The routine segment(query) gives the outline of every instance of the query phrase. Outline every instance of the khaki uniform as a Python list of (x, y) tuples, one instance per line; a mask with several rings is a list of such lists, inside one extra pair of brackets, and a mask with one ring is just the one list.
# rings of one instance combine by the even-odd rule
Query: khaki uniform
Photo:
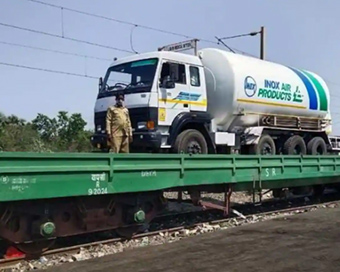
[(119, 153), (129, 153), (129, 143), (132, 138), (132, 132), (131, 123), (129, 115), (128, 109), (124, 107), (119, 107), (113, 106), (108, 108), (107, 112), (106, 121), (106, 129), (108, 136), (110, 140), (109, 145), (111, 145), (110, 152)]

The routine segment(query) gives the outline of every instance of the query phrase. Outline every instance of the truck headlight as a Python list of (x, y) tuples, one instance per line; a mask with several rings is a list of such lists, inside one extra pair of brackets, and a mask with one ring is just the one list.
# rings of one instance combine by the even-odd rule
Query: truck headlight
[(138, 122), (137, 124), (137, 128), (140, 129), (147, 129), (151, 130), (155, 128), (155, 126), (154, 121), (149, 121), (145, 122)]
[(137, 128), (140, 129), (146, 129), (147, 123), (148, 122), (138, 122), (137, 124)]

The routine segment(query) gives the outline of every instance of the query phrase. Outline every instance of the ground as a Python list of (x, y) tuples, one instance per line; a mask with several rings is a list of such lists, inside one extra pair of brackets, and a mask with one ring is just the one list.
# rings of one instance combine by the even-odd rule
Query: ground
[(51, 272), (64, 271), (72, 272), (77, 271), (85, 272), (90, 271), (102, 272), (107, 271), (133, 272), (142, 271), (162, 272), (199, 271), (253, 271), (271, 271), (275, 272), (282, 271), (340, 271), (340, 245), (339, 241), (340, 235), (339, 231), (340, 223), (340, 208), (333, 209), (322, 209), (311, 212), (243, 226), (188, 238), (175, 243), (135, 249), (113, 255), (91, 260), (67, 264), (47, 270)]

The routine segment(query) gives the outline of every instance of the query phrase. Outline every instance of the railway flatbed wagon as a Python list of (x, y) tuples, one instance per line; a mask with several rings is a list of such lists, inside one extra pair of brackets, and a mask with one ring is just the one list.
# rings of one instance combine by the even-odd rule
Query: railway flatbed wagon
[(227, 215), (230, 208), (230, 200), (231, 192), (270, 189), (278, 196), (283, 187), (296, 191), (300, 188), (310, 187), (319, 195), (325, 186), (336, 186), (340, 181), (340, 156), (292, 156), (210, 155), (166, 154), (115, 154), (93, 153), (89, 154), (79, 153), (55, 154), (17, 153), (0, 153), (0, 237), (16, 246), (25, 253), (35, 253), (48, 249), (58, 237), (64, 237), (106, 230), (115, 230), (119, 235), (128, 236), (133, 234), (144, 224), (149, 222), (164, 209), (166, 202), (163, 196), (164, 191), (187, 191), (194, 204), (209, 207), (209, 203), (202, 201), (200, 197), (201, 192), (225, 193), (225, 202), (223, 206), (219, 206)]

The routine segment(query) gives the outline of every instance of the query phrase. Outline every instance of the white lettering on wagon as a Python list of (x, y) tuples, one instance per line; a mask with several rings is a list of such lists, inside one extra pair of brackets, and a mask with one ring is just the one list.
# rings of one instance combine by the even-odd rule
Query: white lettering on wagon
[(1, 176), (0, 178), (0, 182), (3, 184), (8, 184), (10, 182), (10, 178), (7, 176)]
[(156, 171), (142, 171), (141, 173), (141, 177), (156, 177), (157, 175)]
[(88, 191), (88, 195), (98, 195), (107, 194), (108, 192), (108, 188), (104, 186), (101, 186), (100, 181), (105, 182), (106, 178), (106, 174), (104, 173), (100, 174), (91, 174), (91, 180), (95, 182), (95, 187), (93, 188), (89, 188)]
[(8, 188), (8, 190), (14, 191), (20, 193), (22, 193), (27, 190), (30, 189), (30, 185), (34, 184), (38, 183), (37, 182), (36, 178), (23, 177), (17, 176), (13, 177), (7, 176), (0, 176), (0, 184), (3, 185), (10, 185), (6, 188)]
[(10, 183), (14, 185), (15, 184), (35, 184), (36, 182), (36, 178), (18, 177), (0, 176), (0, 183), (5, 185)]
[(11, 183), (14, 184), (34, 184), (36, 183), (36, 179), (35, 178), (31, 179), (19, 177), (15, 178), (13, 178)]
[(92, 174), (91, 176), (91, 180), (94, 181), (105, 181), (106, 176), (105, 173), (101, 173), (103, 174)]
[(108, 193), (108, 189), (106, 188), (89, 188), (88, 191), (88, 195), (99, 195), (106, 194)]
[(9, 188), (13, 191), (17, 191), (15, 192), (21, 193), (25, 191), (25, 190), (29, 188), (29, 186), (27, 185), (13, 185)]
[(274, 168), (267, 168), (265, 169), (266, 177), (272, 176), (276, 176), (276, 169)]
[(10, 188), (13, 191), (15, 191), (19, 193), (22, 193), (28, 189), (29, 189), (31, 184), (36, 184), (36, 178), (17, 177), (16, 177), (14, 177), (10, 180), (12, 185)]

